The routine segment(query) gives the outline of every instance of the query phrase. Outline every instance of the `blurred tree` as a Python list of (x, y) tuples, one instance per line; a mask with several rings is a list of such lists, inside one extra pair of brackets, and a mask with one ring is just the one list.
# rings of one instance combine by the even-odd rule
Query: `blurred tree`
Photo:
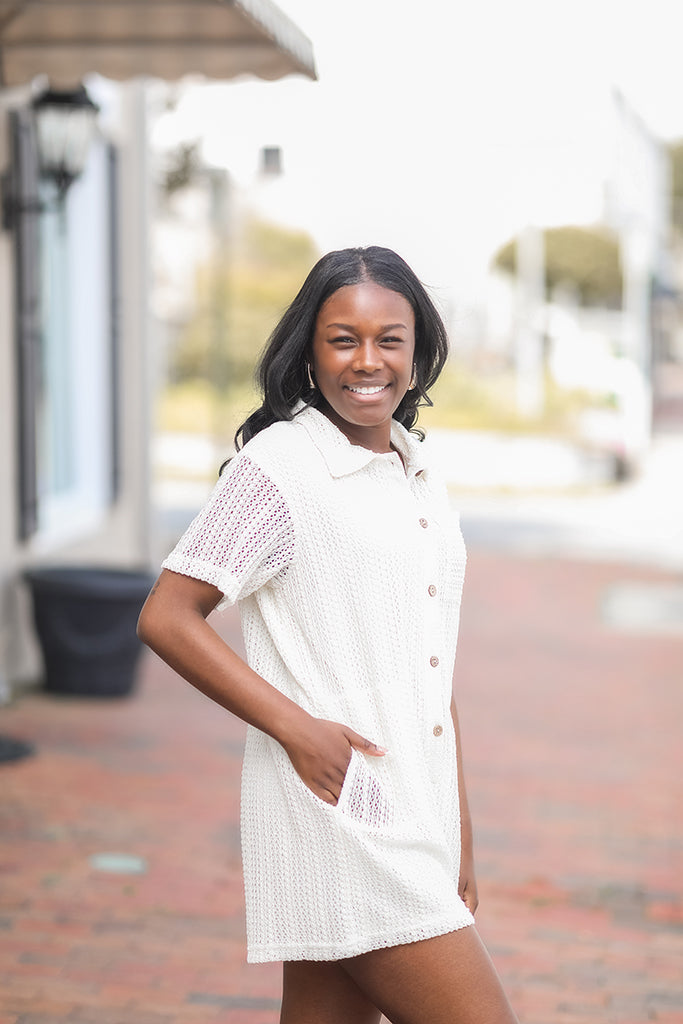
[[(573, 226), (544, 229), (546, 290), (549, 294), (555, 286), (565, 284), (575, 289), (584, 305), (616, 308), (621, 304), (622, 284), (618, 242), (609, 231)], [(514, 238), (499, 249), (493, 259), (493, 264), (499, 269), (511, 274), (516, 273), (517, 255)]]
[(683, 236), (683, 139), (670, 145), (669, 150), (671, 161), (671, 213), (674, 230)]
[(251, 380), (258, 355), (281, 315), (298, 290), (318, 255), (312, 239), (305, 233), (248, 217), (235, 239), (209, 264), (199, 268), (196, 283), (197, 304), (195, 314), (180, 334), (171, 359), (170, 378), (175, 384), (195, 380), (208, 380), (215, 390), (243, 389)]
[(165, 165), (161, 171), (161, 188), (167, 197), (193, 183), (197, 178), (200, 172), (200, 165), (199, 142), (195, 141), (181, 144), (166, 154)]
[(256, 219), (246, 221), (243, 232), (237, 240), (229, 283), (230, 294), (227, 312), (227, 325), (229, 349), (233, 362), (233, 371), (243, 378), (251, 376), (257, 356), (284, 311), (294, 297), (319, 255), (311, 238), (304, 232), (288, 229)]

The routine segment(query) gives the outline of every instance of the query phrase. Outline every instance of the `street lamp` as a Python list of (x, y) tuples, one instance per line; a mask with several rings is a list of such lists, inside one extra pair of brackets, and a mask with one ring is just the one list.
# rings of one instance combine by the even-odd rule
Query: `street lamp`
[(38, 96), (32, 103), (34, 115), (41, 175), (55, 183), (59, 196), (63, 197), (72, 183), (83, 171), (86, 166), (90, 145), (96, 133), (99, 108), (90, 98), (82, 83), (76, 90), (66, 92), (49, 89)]
[(68, 91), (61, 91), (49, 88), (35, 98), (31, 104), (38, 157), (40, 176), (54, 184), (56, 191), (56, 201), (48, 203), (38, 198), (25, 199), (17, 195), (16, 181), (12, 181), (9, 175), (3, 180), (3, 220), (5, 228), (12, 229), (18, 216), (25, 213), (39, 213), (62, 203), (70, 186), (80, 175), (86, 166), (90, 145), (96, 133), (98, 109), (82, 84), (78, 88)]

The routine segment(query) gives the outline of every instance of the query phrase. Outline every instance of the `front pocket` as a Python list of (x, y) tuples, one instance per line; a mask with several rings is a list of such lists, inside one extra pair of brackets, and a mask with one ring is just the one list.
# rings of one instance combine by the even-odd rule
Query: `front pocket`
[(289, 759), (283, 752), (287, 772), (301, 791), (320, 808), (328, 814), (345, 819), (352, 823), (374, 830), (385, 830), (395, 824), (395, 816), (383, 788), (372, 772), (364, 756), (352, 747), (350, 760), (346, 772), (337, 804), (328, 803), (311, 790), (299, 775)]
[(332, 809), (354, 821), (371, 828), (383, 829), (392, 825), (394, 817), (391, 807), (379, 782), (369, 767), (365, 757), (353, 747), (351, 756), (337, 805)]

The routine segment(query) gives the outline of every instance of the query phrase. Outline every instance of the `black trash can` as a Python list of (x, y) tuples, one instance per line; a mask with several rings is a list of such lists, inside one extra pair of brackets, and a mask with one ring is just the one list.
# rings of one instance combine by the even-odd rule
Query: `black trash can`
[(137, 618), (155, 577), (145, 571), (123, 570), (101, 567), (52, 567), (26, 570), (24, 576), (31, 589), (35, 625), (44, 660), (45, 688), (54, 693), (101, 697), (116, 697), (128, 695), (134, 687), (137, 662), (143, 647), (135, 634)]

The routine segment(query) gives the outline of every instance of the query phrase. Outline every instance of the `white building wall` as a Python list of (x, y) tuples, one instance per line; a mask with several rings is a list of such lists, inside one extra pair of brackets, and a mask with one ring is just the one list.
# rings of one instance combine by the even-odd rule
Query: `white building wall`
[[(98, 427), (92, 436), (81, 438), (79, 457), (89, 465), (91, 493), (82, 497), (91, 514), (80, 518), (67, 508), (55, 509), (50, 524), (25, 542), (18, 540), (16, 505), (18, 467), (13, 258), (12, 234), (0, 231), (0, 700), (6, 697), (10, 686), (28, 682), (38, 677), (40, 664), (32, 628), (28, 595), (20, 575), (26, 567), (45, 564), (104, 564), (125, 567), (147, 565), (149, 547), (149, 339), (147, 310), (149, 286), (146, 228), (148, 183), (145, 166), (145, 89), (134, 82), (119, 89), (120, 103), (111, 122), (119, 156), (119, 288), (118, 411), (120, 475), (118, 493), (112, 505), (102, 500), (107, 484), (102, 475), (102, 452), (109, 450), (110, 409), (95, 409), (92, 404), (105, 399), (95, 388), (82, 396), (82, 414)], [(105, 369), (93, 343), (93, 333), (104, 330), (102, 275), (82, 264), (89, 250), (85, 246), (72, 272), (76, 314), (73, 324), (75, 348), (82, 376), (94, 379)], [(91, 189), (92, 219), (84, 207), (77, 230), (96, 232), (106, 212), (100, 208), (104, 197), (96, 184), (81, 183)], [(0, 171), (8, 164), (7, 108), (17, 95), (0, 94)]]

